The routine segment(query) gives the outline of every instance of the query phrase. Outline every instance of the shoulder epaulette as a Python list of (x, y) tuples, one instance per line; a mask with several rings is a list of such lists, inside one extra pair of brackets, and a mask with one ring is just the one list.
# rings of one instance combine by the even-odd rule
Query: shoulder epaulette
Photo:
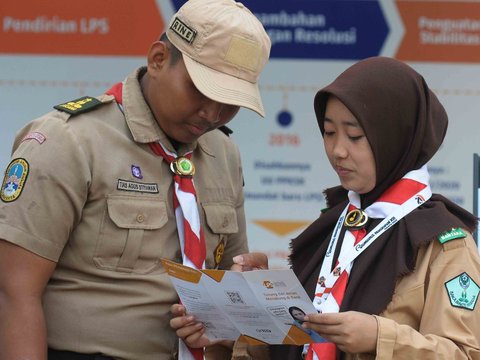
[(465, 238), (467, 235), (463, 229), (459, 228), (453, 228), (450, 230), (442, 233), (437, 237), (439, 242), (442, 244), (455, 239)]
[(226, 126), (224, 125), (222, 126), (221, 126), (217, 129), (219, 130), (225, 134), (225, 135), (229, 137), (233, 132), (233, 130), (232, 130)]
[(94, 97), (89, 96), (85, 96), (80, 98), (64, 103), (54, 106), (55, 109), (74, 115), (80, 114), (91, 110), (97, 107), (103, 103), (103, 102)]

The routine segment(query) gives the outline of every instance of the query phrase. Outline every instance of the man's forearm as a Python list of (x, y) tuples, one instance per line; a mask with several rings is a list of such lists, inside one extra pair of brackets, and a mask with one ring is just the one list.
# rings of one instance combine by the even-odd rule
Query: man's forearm
[(0, 291), (0, 360), (47, 360), (47, 352), (46, 329), (41, 301), (36, 299), (31, 300), (10, 298)]

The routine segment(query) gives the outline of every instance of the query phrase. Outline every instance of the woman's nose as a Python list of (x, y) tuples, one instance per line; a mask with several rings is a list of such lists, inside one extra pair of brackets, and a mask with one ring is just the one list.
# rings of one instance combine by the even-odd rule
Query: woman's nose
[(345, 145), (341, 140), (337, 140), (334, 144), (333, 151), (334, 156), (338, 158), (343, 158), (347, 157), (348, 153), (347, 147)]

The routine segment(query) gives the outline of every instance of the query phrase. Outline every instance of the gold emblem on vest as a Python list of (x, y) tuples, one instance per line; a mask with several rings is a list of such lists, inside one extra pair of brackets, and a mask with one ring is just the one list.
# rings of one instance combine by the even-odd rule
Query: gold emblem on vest
[(368, 216), (363, 210), (359, 209), (355, 209), (347, 213), (345, 220), (344, 221), (344, 225), (349, 229), (353, 230), (357, 230), (363, 228), (367, 223), (369, 219)]

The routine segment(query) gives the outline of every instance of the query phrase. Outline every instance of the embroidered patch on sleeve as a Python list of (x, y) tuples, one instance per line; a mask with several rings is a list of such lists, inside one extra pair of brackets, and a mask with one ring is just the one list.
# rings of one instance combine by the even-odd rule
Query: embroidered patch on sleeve
[(53, 107), (56, 109), (74, 115), (86, 112), (102, 104), (102, 102), (97, 99), (89, 96), (85, 96), (63, 104), (60, 104)]
[(444, 284), (447, 290), (447, 291), (451, 305), (455, 307), (464, 308), (470, 310), (474, 310), (480, 292), (480, 288), (470, 276), (464, 271), (463, 273), (452, 279)]
[(45, 142), (46, 138), (42, 133), (38, 132), (32, 132), (28, 134), (22, 139), (22, 142), (28, 140), (36, 140), (39, 144), (43, 144), (41, 143)]
[(439, 235), (438, 238), (439, 242), (443, 244), (451, 240), (462, 238), (464, 238), (468, 235), (460, 228), (454, 228)]
[(29, 164), (25, 159), (21, 158), (16, 158), (10, 162), (5, 173), (4, 179), (2, 185), (0, 197), (3, 202), (11, 202), (16, 200), (21, 194), (29, 173)]

